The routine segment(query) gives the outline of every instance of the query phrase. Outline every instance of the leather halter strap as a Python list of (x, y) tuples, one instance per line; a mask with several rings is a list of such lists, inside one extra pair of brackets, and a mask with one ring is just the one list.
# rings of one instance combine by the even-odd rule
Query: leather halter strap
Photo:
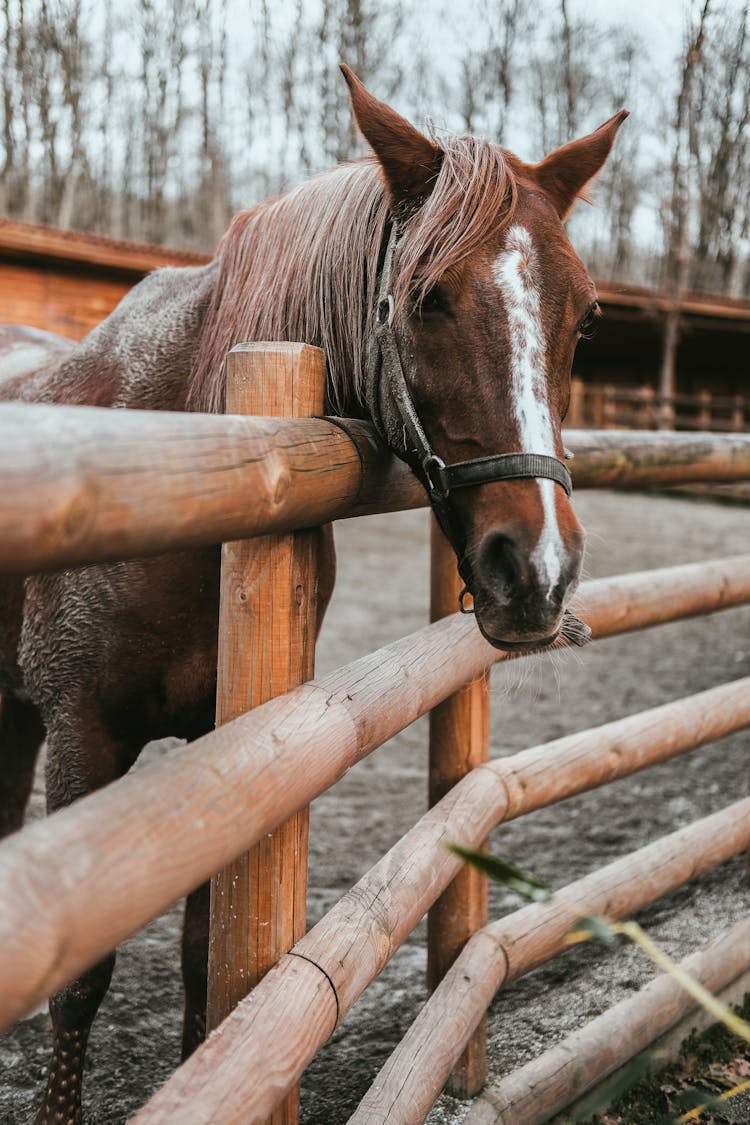
[(436, 519), (457, 555), (459, 573), (467, 588), (459, 598), (463, 610), (463, 596), (472, 589), (471, 567), (465, 552), (465, 536), (456, 512), (448, 497), (454, 489), (515, 478), (544, 478), (554, 480), (570, 496), (572, 489), (572, 480), (566, 465), (556, 457), (533, 453), (508, 453), (473, 459), (447, 465), (431, 446), (420, 420), (404, 375), (393, 325), (395, 307), (391, 287), (393, 254), (398, 240), (398, 227), (393, 222), (383, 261), (377, 303), (368, 356), (368, 378), (373, 419), (382, 436), (386, 433), (379, 411), (379, 382), (385, 379), (402, 422), (406, 457), (414, 468), (420, 469)]

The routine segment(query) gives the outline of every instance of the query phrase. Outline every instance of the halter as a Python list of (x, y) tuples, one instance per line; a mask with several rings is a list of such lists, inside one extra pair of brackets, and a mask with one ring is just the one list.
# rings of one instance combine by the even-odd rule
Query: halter
[(461, 612), (472, 612), (463, 605), (467, 593), (472, 593), (472, 577), (463, 531), (450, 497), (455, 489), (515, 478), (544, 478), (554, 480), (571, 496), (572, 480), (566, 465), (556, 457), (533, 453), (508, 453), (467, 460), (447, 465), (431, 446), (423, 428), (405, 379), (393, 326), (395, 303), (391, 288), (391, 275), (394, 250), (398, 240), (398, 226), (393, 222), (383, 261), (375, 318), (369, 345), (368, 376), (373, 419), (381, 434), (386, 433), (380, 413), (378, 387), (381, 379), (385, 378), (401, 419), (407, 458), (420, 467), (433, 511), (439, 525), (455, 552), (458, 562), (458, 571), (465, 585), (459, 597)]

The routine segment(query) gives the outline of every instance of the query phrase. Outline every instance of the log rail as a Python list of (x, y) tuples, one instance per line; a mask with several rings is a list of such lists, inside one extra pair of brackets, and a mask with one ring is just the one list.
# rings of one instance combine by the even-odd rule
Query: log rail
[[(367, 423), (314, 418), (213, 416), (0, 404), (0, 572), (21, 573), (261, 536), (226, 548), (221, 726), (207, 736), (6, 840), (0, 848), (0, 945), (3, 967), (0, 1031), (189, 891), (287, 823), (356, 763), (421, 715), (432, 710), (431, 809), (309, 933), (285, 927), (259, 972), (224, 965), (210, 1001), (218, 1029), (136, 1116), (138, 1122), (296, 1121), (294, 1087), (304, 1068), (430, 907), (431, 999), (372, 1087), (354, 1118), (357, 1122), (421, 1121), (451, 1074), (455, 1091), (475, 1094), (485, 1079), (483, 1015), (497, 987), (560, 951), (571, 913), (563, 907), (530, 907), (495, 924), (486, 920), (486, 887), (441, 846), (447, 836), (480, 845), (494, 825), (701, 746), (750, 724), (750, 677), (496, 761), (488, 760), (487, 669), (506, 656), (486, 644), (471, 619), (450, 612), (456, 580), (439, 535), (433, 542), (432, 624), (327, 676), (308, 681), (310, 621), (298, 620), (302, 571), (314, 566), (309, 529), (336, 518), (424, 505), (424, 492), (403, 465), (382, 451)], [(750, 435), (568, 431), (576, 487), (631, 487), (750, 479)], [(585, 582), (573, 606), (597, 639), (750, 603), (750, 555)], [(626, 914), (750, 845), (750, 801), (744, 800), (586, 877), (561, 893), (561, 900)], [(293, 560), (272, 597), (289, 608), (288, 651), (299, 652), (277, 686), (267, 691), (266, 650), (240, 594), (256, 550)], [(298, 373), (309, 370), (320, 388), (323, 357), (302, 345), (255, 345), (228, 359), (229, 369), (287, 371), (305, 412), (319, 409), (319, 397), (299, 386)], [(234, 407), (289, 414), (290, 406), (245, 387)], [(255, 949), (235, 906), (216, 899), (213, 950), (229, 917)], [(304, 886), (284, 857), (284, 848), (304, 849), (297, 827), (277, 857), (294, 886)], [(240, 879), (245, 903), (257, 901), (256, 874)], [(292, 892), (294, 918), (305, 915), (296, 890)], [(248, 998), (245, 989), (274, 961)], [(283, 591), (293, 579), (296, 598)]]
[[(348, 419), (345, 427), (324, 418), (224, 416), (9, 403), (0, 406), (0, 572), (21, 573), (131, 557), (314, 526), (343, 517), (426, 506), (425, 492), (405, 465), (382, 450), (369, 423)], [(567, 430), (564, 440), (576, 455), (571, 467), (575, 488), (623, 488), (740, 481), (750, 479), (750, 434), (698, 434)]]

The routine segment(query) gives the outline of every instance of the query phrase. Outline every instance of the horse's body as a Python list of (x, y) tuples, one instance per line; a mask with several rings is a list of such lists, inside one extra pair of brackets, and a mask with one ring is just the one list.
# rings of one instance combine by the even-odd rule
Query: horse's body
[[(378, 159), (345, 166), (236, 218), (213, 263), (201, 269), (162, 269), (139, 284), (108, 319), (75, 348), (45, 334), (0, 334), (0, 399), (158, 410), (222, 410), (222, 358), (233, 343), (248, 339), (299, 339), (323, 347), (329, 364), (328, 411), (374, 418), (384, 439), (424, 477), (386, 384), (367, 380), (368, 343), (389, 227), (395, 219), (399, 228), (391, 312), (407, 380), (430, 440), (443, 459), (457, 461), (516, 450), (562, 459), (561, 427), (574, 344), (594, 304), (593, 289), (559, 222), (605, 159), (623, 115), (533, 167), (471, 137), (429, 141), (348, 75), (355, 114)], [(146, 741), (169, 734), (194, 739), (213, 726), (218, 602), (218, 547), (0, 582), (0, 818), (5, 832), (20, 827), (36, 754), (46, 731), (48, 807), (55, 809), (126, 772)], [(471, 581), (480, 627), (495, 645), (530, 646), (554, 639), (579, 572), (583, 533), (555, 480), (500, 480), (461, 490), (452, 516)], [(111, 976), (114, 954), (52, 1000), (55, 1045), (40, 1122), (79, 1121), (81, 1067), (89, 1028)], [(183, 1049), (187, 1054), (202, 1037), (205, 1000), (205, 888), (189, 899), (183, 949), (187, 999)], [(326, 561), (330, 588), (332, 553)]]

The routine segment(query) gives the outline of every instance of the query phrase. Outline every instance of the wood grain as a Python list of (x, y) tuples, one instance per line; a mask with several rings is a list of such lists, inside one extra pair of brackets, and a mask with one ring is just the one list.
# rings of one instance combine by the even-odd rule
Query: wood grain
[[(252, 1037), (240, 1018), (228, 1017), (224, 1042), (208, 1041), (156, 1094), (135, 1119), (142, 1125), (189, 1113), (191, 1122), (232, 1124), (233, 1116), (222, 1107), (222, 1090), (231, 1082), (234, 1103), (253, 1107), (249, 1120), (262, 1120), (284, 1092), (277, 1056), (281, 1053), (287, 1066), (286, 1083), (294, 1082), (329, 1036), (332, 995), (338, 997), (338, 1021), (344, 1018), (365, 985), (361, 961), (370, 959), (370, 973), (376, 975), (408, 931), (404, 911), (429, 892), (435, 865), (456, 863), (440, 844), (463, 819), (470, 823), (470, 799), (480, 791), (482, 766), (446, 795), (441, 837), (435, 808), (421, 820), (421, 840), (410, 831), (291, 952), (319, 967), (319, 978), (335, 988), (311, 993), (289, 1006), (284, 1000), (292, 989), (293, 956), (283, 961), (236, 1010), (237, 1017), (252, 1021)], [(352, 1122), (420, 1123), (498, 987), (561, 951), (572, 916), (567, 907), (530, 907), (482, 929), (469, 942), (442, 983), (417, 1020), (418, 1039), (409, 1034), (379, 1076)], [(612, 864), (561, 891), (560, 899), (584, 899), (591, 909), (604, 904), (612, 884), (611, 916), (620, 918), (738, 852), (750, 836), (750, 798)], [(415, 862), (409, 863), (407, 846), (418, 845)], [(379, 967), (373, 972), (372, 954), (378, 951)], [(438, 1074), (432, 1075), (433, 1048)]]
[(111, 560), (314, 526), (345, 516), (419, 506), (426, 502), (424, 490), (408, 468), (382, 448), (371, 426), (361, 422), (348, 422), (347, 431), (323, 419), (283, 419), (0, 403), (0, 571), (20, 573), (80, 563)]
[(560, 890), (552, 903), (530, 905), (483, 928), (471, 939), (376, 1078), (356, 1112), (350, 1119), (350, 1125), (416, 1125), (424, 1120), (466, 1042), (498, 988), (539, 966), (564, 949), (566, 936), (578, 916), (602, 912), (614, 919), (624, 917), (743, 850), (750, 842), (750, 797), (666, 836)]
[[(444, 847), (446, 839), (476, 845), (497, 824), (673, 756), (750, 724), (750, 677), (478, 767), (457, 784), (295, 945), (293, 952), (318, 967), (337, 1001), (338, 1021), (342, 1020), (368, 985), (380, 973), (431, 904), (461, 869), (460, 861)], [(293, 1064), (289, 1056), (291, 1083), (326, 1040), (324, 1015), (331, 997), (319, 995), (320, 1014), (301, 1004), (294, 1013), (279, 1014), (276, 991), (287, 968), (280, 964), (277, 976), (262, 983), (252, 996), (254, 1029), (263, 1028), (258, 1041), (235, 1042), (233, 1050), (255, 1056), (261, 1040), (263, 1053), (285, 1052), (291, 1038), (299, 1042)], [(247, 1099), (265, 1105), (272, 1096), (263, 1074), (268, 1064), (264, 1053), (242, 1079)], [(175, 1107), (176, 1089), (190, 1107), (195, 1088), (188, 1063), (179, 1073), (179, 1086), (168, 1088), (150, 1104)], [(317, 1040), (308, 1033), (310, 1021), (322, 1032)], [(220, 1101), (220, 1086), (215, 1084), (212, 1097)], [(202, 1104), (209, 1105), (211, 1097), (207, 1088)], [(209, 1068), (202, 1064), (203, 1083)]]
[[(430, 808), (442, 799), (450, 789), (473, 769), (490, 759), (490, 718), (489, 675), (487, 671), (439, 704), (430, 712), (428, 797)], [(427, 980), (430, 991), (435, 989), (470, 936), (488, 920), (488, 892), (486, 875), (464, 864), (428, 912)], [(455, 555), (433, 517), (431, 521), (431, 582), (430, 619), (434, 621), (455, 613), (463, 583), (458, 574)], [(448, 1082), (449, 1091), (459, 1098), (473, 1097), (487, 1081), (487, 1029), (484, 1017), (469, 1041)]]
[[(487, 1088), (465, 1118), (464, 1125), (541, 1125), (606, 1078), (698, 1007), (697, 1002), (667, 973), (656, 977), (635, 994), (624, 999), (533, 1061)], [(750, 946), (750, 919), (746, 918), (724, 930), (706, 946), (681, 960), (680, 967), (715, 995), (747, 971)]]
[[(0, 404), (0, 570), (17, 573), (130, 557), (313, 526), (346, 516), (426, 505), (426, 493), (408, 469), (382, 447), (369, 423), (348, 420), (345, 429), (322, 419), (267, 419), (26, 404)], [(628, 487), (750, 479), (750, 434), (690, 434), (657, 432), (569, 431), (565, 440), (577, 454), (571, 466), (576, 487)]]
[[(152, 764), (5, 840), (0, 847), (0, 946), (4, 969), (0, 1008), (0, 1030), (57, 989), (337, 781), (355, 763), (506, 654), (491, 648), (468, 617), (445, 618), (262, 706)], [(750, 556), (732, 559), (645, 572), (585, 583), (578, 596), (578, 609), (598, 638), (750, 602)]]
[[(317, 614), (317, 531), (310, 530), (225, 543), (222, 549), (216, 726), (233, 719), (305, 682), (313, 676)], [(309, 811), (303, 807), (212, 878), (208, 988), (207, 1029), (213, 1030), (305, 931)], [(304, 345), (257, 344), (236, 346), (227, 357), (227, 412), (303, 418), (323, 411), (325, 392), (325, 356), (320, 350)], [(275, 1125), (294, 1125), (298, 1119), (298, 1093), (293, 1089), (269, 1120)]]
[(79, 340), (105, 318), (133, 286), (150, 271), (163, 266), (201, 265), (210, 259), (205, 255), (134, 243), (73, 231), (0, 219), (0, 323), (32, 326)]
[[(0, 947), (4, 969), (0, 1005), (0, 1030), (57, 989), (337, 781), (356, 762), (505, 655), (489, 647), (470, 618), (455, 615), (428, 626), (222, 726), (210, 734), (5, 840), (0, 847)], [(750, 556), (732, 559), (645, 572), (585, 583), (578, 596), (578, 609), (598, 638), (750, 602)]]
[(24, 325), (63, 335), (74, 340), (80, 340), (111, 312), (130, 289), (131, 281), (69, 272), (53, 266), (41, 268), (21, 262), (0, 262), (0, 323)]

